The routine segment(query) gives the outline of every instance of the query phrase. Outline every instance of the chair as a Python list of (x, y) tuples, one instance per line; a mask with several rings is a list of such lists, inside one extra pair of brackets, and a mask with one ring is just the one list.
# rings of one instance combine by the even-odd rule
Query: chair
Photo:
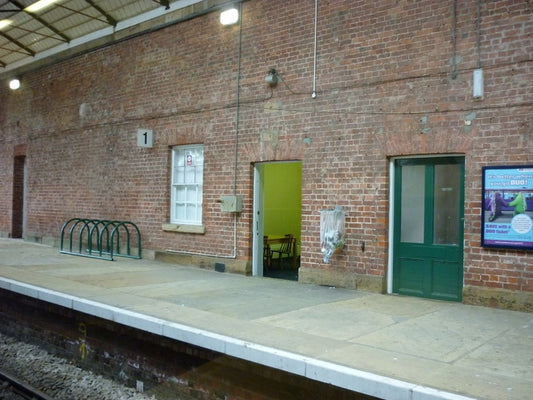
[(279, 249), (277, 249), (271, 250), (272, 254), (272, 258), (274, 253), (278, 253), (279, 254), (278, 261), (278, 265), (279, 265), (281, 269), (283, 269), (282, 262), (283, 253), (287, 255), (287, 257), (292, 257), (293, 253), (294, 237), (292, 234), (286, 234), (285, 237), (280, 240), (281, 245), (280, 245)]
[(263, 265), (265, 268), (265, 270), (268, 270), (271, 265), (272, 261), (272, 251), (269, 243), (268, 242), (268, 236), (264, 236), (263, 253)]

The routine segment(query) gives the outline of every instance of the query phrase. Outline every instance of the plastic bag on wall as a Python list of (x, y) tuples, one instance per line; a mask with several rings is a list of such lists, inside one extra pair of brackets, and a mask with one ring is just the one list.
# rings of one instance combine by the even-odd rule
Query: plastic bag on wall
[(321, 215), (320, 234), (321, 250), (324, 255), (324, 262), (328, 263), (331, 256), (343, 247), (345, 242), (345, 213), (341, 207), (335, 207), (334, 209), (322, 210), (320, 211)]

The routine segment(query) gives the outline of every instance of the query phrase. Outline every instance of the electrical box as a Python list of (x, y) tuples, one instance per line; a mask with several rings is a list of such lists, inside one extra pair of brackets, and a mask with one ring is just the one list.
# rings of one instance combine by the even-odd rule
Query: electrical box
[(234, 195), (229, 195), (225, 196), (221, 196), (220, 200), (221, 206), (221, 211), (224, 212), (241, 212), (242, 210), (242, 196)]

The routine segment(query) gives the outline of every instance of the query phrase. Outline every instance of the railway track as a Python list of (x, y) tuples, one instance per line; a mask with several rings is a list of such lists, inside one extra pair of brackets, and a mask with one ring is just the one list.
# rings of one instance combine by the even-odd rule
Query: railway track
[(0, 370), (0, 399), (13, 399), (44, 400), (54, 400), (53, 398), (47, 395), (4, 371)]

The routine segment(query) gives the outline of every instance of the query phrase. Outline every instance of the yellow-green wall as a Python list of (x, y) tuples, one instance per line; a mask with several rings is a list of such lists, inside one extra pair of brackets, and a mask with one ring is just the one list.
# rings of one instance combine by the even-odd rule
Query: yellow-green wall
[(277, 163), (265, 164), (264, 169), (264, 235), (282, 235), (292, 233), (295, 237), (299, 239), (301, 228), (301, 162), (292, 162), (290, 163)]

